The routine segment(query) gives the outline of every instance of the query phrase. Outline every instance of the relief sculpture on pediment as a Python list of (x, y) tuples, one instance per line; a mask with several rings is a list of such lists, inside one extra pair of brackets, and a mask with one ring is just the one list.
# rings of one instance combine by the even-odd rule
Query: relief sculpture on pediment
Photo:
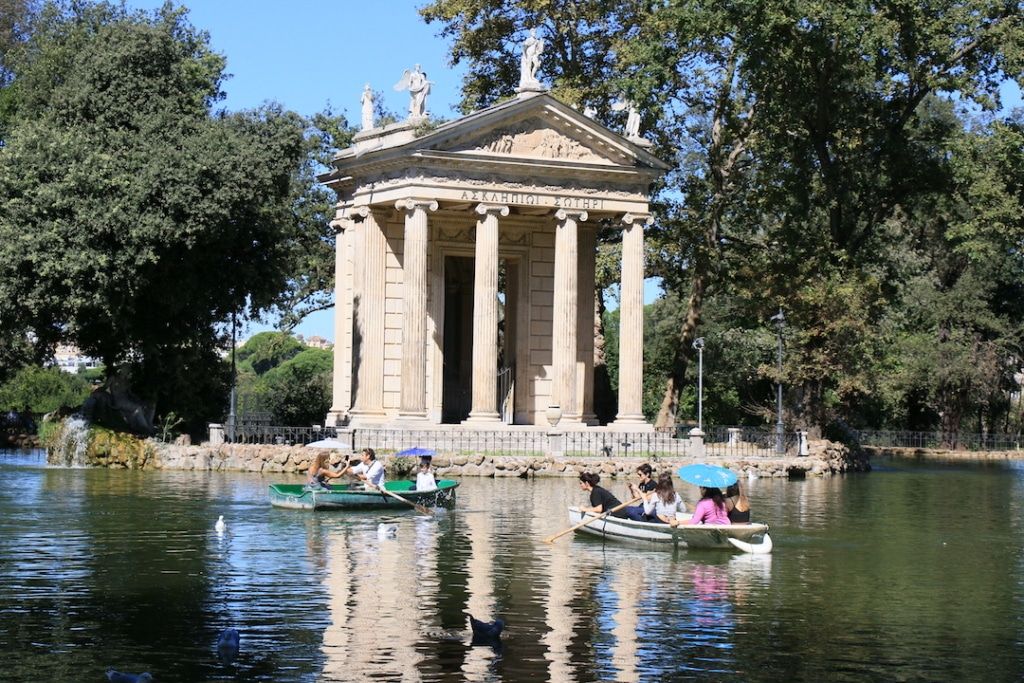
[(538, 128), (534, 126), (521, 126), (515, 129), (494, 131), (488, 140), (471, 143), (462, 151), (551, 159), (561, 159), (579, 161), (606, 162), (607, 160), (579, 142), (551, 128)]

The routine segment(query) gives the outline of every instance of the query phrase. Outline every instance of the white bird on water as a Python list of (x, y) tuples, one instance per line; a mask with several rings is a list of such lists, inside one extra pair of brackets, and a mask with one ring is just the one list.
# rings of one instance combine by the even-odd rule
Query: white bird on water
[(388, 524), (380, 523), (377, 530), (379, 539), (395, 538), (397, 534), (398, 526), (397, 524)]
[(223, 534), (226, 528), (226, 525), (224, 521), (223, 515), (220, 515), (215, 525), (215, 529), (218, 534)]

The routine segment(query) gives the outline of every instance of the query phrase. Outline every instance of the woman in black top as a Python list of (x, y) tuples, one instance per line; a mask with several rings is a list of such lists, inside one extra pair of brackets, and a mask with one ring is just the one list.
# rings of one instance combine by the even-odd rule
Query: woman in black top
[[(611, 510), (621, 505), (620, 501), (611, 493), (599, 485), (600, 477), (595, 473), (584, 472), (579, 475), (581, 489), (589, 493), (589, 500), (592, 507), (580, 506), (581, 512), (592, 512), (600, 514)], [(610, 513), (612, 517), (626, 518), (627, 514), (621, 509)]]
[(740, 523), (744, 524), (750, 522), (750, 508), (749, 501), (737, 482), (728, 487), (726, 494), (725, 503), (729, 519), (731, 523), (736, 524)]

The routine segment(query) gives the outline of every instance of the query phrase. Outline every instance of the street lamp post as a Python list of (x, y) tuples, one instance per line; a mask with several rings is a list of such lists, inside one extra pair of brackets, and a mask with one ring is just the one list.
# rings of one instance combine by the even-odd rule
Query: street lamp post
[(782, 363), (783, 349), (783, 331), (785, 323), (784, 314), (780, 306), (778, 313), (770, 318), (772, 322), (776, 323), (778, 340), (777, 353), (777, 367), (778, 371), (777, 392), (776, 448), (776, 452), (781, 455), (785, 453), (782, 398), (782, 375), (783, 367)]
[(702, 420), (702, 401), (703, 395), (702, 372), (702, 354), (705, 344), (704, 337), (695, 339), (692, 345), (698, 353), (698, 429), (703, 433)]
[(231, 382), (230, 399), (228, 421), (228, 438), (231, 443), (236, 441), (237, 395), (236, 387), (237, 383), (236, 362), (236, 329), (237, 325), (236, 312), (232, 310), (232, 337), (231, 360)]

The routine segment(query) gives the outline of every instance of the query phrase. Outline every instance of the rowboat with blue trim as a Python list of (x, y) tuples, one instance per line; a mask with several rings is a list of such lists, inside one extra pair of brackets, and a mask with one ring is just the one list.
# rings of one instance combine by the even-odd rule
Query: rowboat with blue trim
[[(585, 533), (611, 540), (647, 543), (660, 547), (737, 549), (756, 554), (770, 553), (773, 547), (767, 524), (757, 523), (718, 525), (707, 524), (693, 525), (682, 524), (675, 527), (661, 523), (641, 522), (607, 515), (576, 529), (577, 533)], [(569, 519), (571, 524), (576, 525), (585, 521), (586, 517), (598, 518), (596, 513), (582, 513), (578, 507), (569, 507)]]
[[(393, 496), (374, 490), (365, 490), (362, 484), (331, 485), (326, 487), (314, 487), (304, 484), (270, 484), (269, 489), (270, 502), (274, 507), (297, 509), (373, 510), (378, 509), (408, 510), (412, 507)], [(427, 507), (449, 507), (455, 504), (455, 491), (460, 482), (452, 480), (438, 480), (436, 490), (420, 491), (415, 490), (415, 482), (406, 480), (387, 481), (384, 486), (387, 491), (412, 504), (417, 504)]]

